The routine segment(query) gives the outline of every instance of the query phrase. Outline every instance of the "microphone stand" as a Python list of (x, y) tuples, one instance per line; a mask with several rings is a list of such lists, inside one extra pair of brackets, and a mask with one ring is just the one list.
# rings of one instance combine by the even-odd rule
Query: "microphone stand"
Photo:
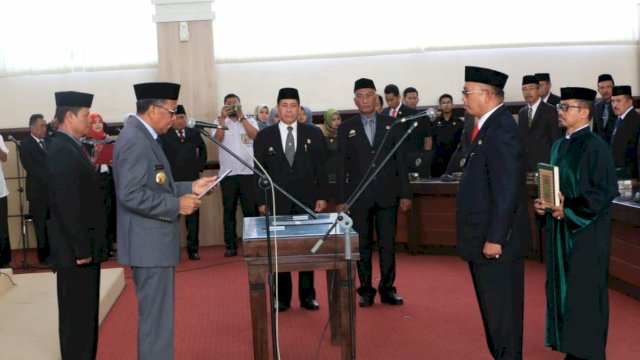
[(388, 161), (395, 153), (414, 129), (419, 125), (417, 119), (411, 125), (378, 166), (374, 162), (377, 157), (377, 153), (368, 169), (376, 169), (367, 177), (363, 178), (354, 192), (348, 199), (344, 208), (338, 215), (336, 219), (324, 235), (314, 246), (310, 252), (315, 253), (330, 234), (338, 223), (345, 229), (345, 260), (347, 262), (349, 301), (349, 317), (351, 345), (351, 359), (355, 359), (355, 314), (353, 294), (352, 268), (351, 253), (351, 229), (353, 222), (351, 218), (347, 215), (348, 211), (355, 202)]
[[(260, 177), (259, 185), (265, 190), (265, 204), (268, 204), (268, 190), (271, 185), (282, 194), (299, 206), (314, 219), (317, 219), (317, 214), (283, 189), (277, 184), (270, 181), (264, 173), (247, 162), (218, 140), (204, 129), (200, 128), (199, 131), (206, 137)], [(275, 275), (273, 269), (273, 265), (271, 249), (270, 222), (269, 210), (265, 211), (265, 220), (267, 247), (267, 257), (269, 277), (268, 276), (270, 293), (269, 300), (270, 310), (272, 347), (274, 359), (278, 360), (278, 345), (276, 335), (276, 323), (274, 313), (275, 305), (274, 300), (276, 295), (275, 288)]]
[(19, 207), (20, 217), (21, 235), (21, 239), (23, 250), (23, 260), (21, 264), (22, 269), (26, 269), (30, 268), (30, 264), (27, 260), (28, 236), (26, 225), (24, 210), (24, 201), (23, 196), (24, 188), (23, 190), (21, 179), (22, 179), (21, 170), (21, 145), (16, 142), (15, 145), (16, 145), (17, 157), (16, 161), (17, 177), (18, 187), (16, 191), (19, 193)]

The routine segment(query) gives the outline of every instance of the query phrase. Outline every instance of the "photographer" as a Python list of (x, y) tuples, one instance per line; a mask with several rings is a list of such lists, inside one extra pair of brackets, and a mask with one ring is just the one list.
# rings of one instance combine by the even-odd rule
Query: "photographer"
[[(229, 170), (233, 171), (221, 181), (221, 188), (223, 200), (223, 209), (224, 237), (226, 249), (224, 256), (229, 257), (237, 255), (236, 232), (236, 212), (238, 199), (240, 200), (243, 216), (248, 217), (255, 216), (257, 212), (253, 192), (253, 172), (225, 151), (219, 151), (220, 174)], [(225, 96), (220, 118), (215, 121), (216, 125), (226, 126), (229, 130), (216, 129), (214, 133), (215, 138), (220, 141), (232, 151), (248, 163), (253, 163), (253, 142), (258, 132), (258, 125), (255, 119), (244, 115), (239, 97), (233, 93)]]

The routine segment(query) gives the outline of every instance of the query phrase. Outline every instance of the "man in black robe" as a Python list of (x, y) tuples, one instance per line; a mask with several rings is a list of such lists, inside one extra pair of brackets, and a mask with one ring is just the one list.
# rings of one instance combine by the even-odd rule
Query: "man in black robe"
[(559, 167), (560, 187), (559, 191), (560, 205), (546, 204), (540, 199), (535, 200), (536, 213), (543, 216), (547, 207), (546, 224), (549, 233), (548, 242), (545, 246), (547, 274), (546, 290), (547, 294), (546, 346), (567, 354), (566, 359), (604, 359), (608, 326), (608, 300), (607, 279), (610, 251), (610, 203), (617, 194), (617, 187), (614, 163), (609, 146), (589, 128), (590, 109), (597, 93), (593, 90), (582, 88), (562, 88), (559, 109), (559, 120), (567, 128), (566, 136), (553, 144), (551, 155), (551, 164)]

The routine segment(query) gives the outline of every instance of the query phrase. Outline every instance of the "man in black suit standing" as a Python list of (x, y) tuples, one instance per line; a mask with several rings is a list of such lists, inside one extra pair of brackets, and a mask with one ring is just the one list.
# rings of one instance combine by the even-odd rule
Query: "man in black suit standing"
[[(198, 130), (186, 127), (186, 112), (183, 105), (178, 105), (176, 111), (176, 115), (172, 121), (172, 127), (164, 134), (160, 134), (159, 136), (164, 146), (163, 150), (169, 162), (172, 173), (175, 181), (186, 181), (190, 182), (198, 179), (206, 164), (207, 158), (207, 154), (206, 147), (199, 131)], [(199, 244), (199, 208), (192, 213), (184, 216), (187, 229), (187, 249), (189, 260), (200, 260), (200, 256), (198, 252)]]
[(611, 144), (611, 138), (616, 119), (611, 103), (612, 95), (612, 91), (615, 84), (614, 80), (610, 74), (601, 74), (598, 78), (597, 90), (601, 97), (594, 105), (594, 109), (592, 119), (592, 131), (601, 137), (607, 144)]
[(617, 117), (612, 134), (611, 143), (611, 147), (615, 164), (618, 179), (639, 178), (638, 159), (638, 144), (640, 133), (640, 115), (633, 107), (632, 91), (630, 86), (614, 86), (612, 92), (612, 103), (613, 111)]
[(559, 126), (557, 110), (550, 105), (542, 101), (538, 93), (538, 81), (533, 75), (525, 75), (522, 80), (522, 90), (523, 96), (527, 104), (519, 110), (518, 117), (518, 125), (524, 146), (525, 168), (527, 172), (537, 172), (537, 162), (548, 163), (550, 160), (550, 153), (553, 142), (559, 138), (562, 133)]
[(100, 180), (87, 154), (83, 151), (79, 139), (89, 131), (89, 110), (93, 98), (92, 94), (68, 91), (56, 93), (56, 116), (60, 123), (59, 129), (47, 152), (48, 184), (51, 201), (51, 219), (49, 228), (51, 244), (51, 253), (48, 263), (57, 274), (60, 348), (63, 359), (94, 359), (96, 355), (98, 336), (99, 291), (100, 279), (100, 262), (107, 260), (107, 245), (105, 233), (105, 221), (103, 213), (103, 198), (100, 187)]
[[(316, 212), (320, 212), (326, 209), (328, 196), (328, 178), (324, 164), (326, 160), (324, 137), (319, 128), (312, 124), (300, 123), (296, 120), (300, 106), (299, 92), (293, 88), (281, 88), (278, 94), (277, 105), (280, 121), (277, 125), (267, 127), (259, 131), (254, 143), (255, 158), (262, 165), (273, 181), (302, 203)], [(260, 214), (273, 211), (273, 200), (275, 200), (275, 215), (283, 215), (304, 214), (303, 210), (289, 199), (277, 191), (274, 199), (265, 202), (264, 191), (257, 183), (260, 178), (256, 174), (256, 200)], [(312, 271), (299, 272), (299, 299), (302, 307), (309, 310), (319, 310), (319, 305), (315, 299), (314, 276)], [(278, 273), (278, 298), (277, 311), (286, 311), (290, 306), (292, 287), (290, 272)]]
[(37, 247), (38, 259), (41, 264), (45, 264), (50, 252), (50, 247), (47, 228), (47, 221), (49, 218), (49, 194), (47, 185), (48, 177), (46, 163), (46, 153), (49, 142), (47, 136), (47, 125), (42, 114), (33, 114), (29, 120), (30, 135), (22, 140), (20, 150), (20, 160), (27, 173), (26, 178), (26, 196), (29, 203), (29, 210), (33, 218), (34, 225), (37, 242)]
[(516, 123), (504, 103), (504, 87), (508, 78), (506, 74), (490, 69), (469, 66), (465, 67), (465, 81), (462, 93), (465, 110), (480, 119), (473, 131), (457, 195), (457, 234), (459, 255), (468, 262), (483, 320), (489, 350), (495, 359), (522, 359), (523, 309), (524, 287), (524, 258), (523, 249), (532, 234), (529, 225), (523, 161), (523, 147)]
[(560, 100), (559, 96), (552, 93), (551, 88), (552, 86), (549, 73), (537, 73), (533, 76), (539, 81), (539, 94), (543, 101), (548, 104), (554, 106), (558, 104)]
[[(401, 119), (419, 113), (416, 109), (408, 106), (400, 101), (400, 97), (399, 88), (393, 84), (388, 84), (384, 90), (384, 96), (388, 106), (382, 110), (382, 114), (397, 119)], [(431, 150), (432, 146), (431, 127), (431, 122), (426, 118), (418, 123), (418, 127), (413, 130), (403, 147), (405, 153), (414, 153), (426, 150)], [(405, 122), (405, 130), (412, 126), (412, 122)]]
[[(394, 283), (396, 275), (395, 256), (395, 236), (398, 205), (402, 211), (408, 211), (411, 207), (411, 192), (404, 157), (395, 153), (349, 210), (360, 241), (360, 258), (358, 264), (360, 307), (368, 307), (373, 305), (376, 290), (372, 285), (372, 258), (374, 226), (377, 230), (377, 237), (380, 255), (380, 269), (381, 277), (378, 287), (382, 303), (393, 305), (403, 305), (403, 300), (397, 293)], [(360, 113), (341, 124), (338, 130), (338, 149), (336, 211), (344, 211), (348, 199), (354, 192), (356, 188), (368, 175), (368, 170), (377, 152), (376, 165), (380, 163), (400, 139), (405, 128), (404, 126), (394, 126), (394, 120), (383, 113), (376, 113), (375, 108), (376, 87), (371, 79), (361, 78), (354, 83), (354, 101)], [(391, 132), (383, 144), (382, 141), (387, 132)]]

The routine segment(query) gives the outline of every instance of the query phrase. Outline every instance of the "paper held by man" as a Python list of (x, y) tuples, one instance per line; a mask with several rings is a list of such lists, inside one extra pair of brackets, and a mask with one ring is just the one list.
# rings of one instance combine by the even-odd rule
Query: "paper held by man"
[(558, 194), (560, 190), (559, 179), (559, 168), (560, 167), (544, 163), (538, 163), (537, 165), (539, 182), (538, 187), (538, 197), (544, 202), (546, 211), (551, 212), (551, 206), (560, 206), (560, 199)]

